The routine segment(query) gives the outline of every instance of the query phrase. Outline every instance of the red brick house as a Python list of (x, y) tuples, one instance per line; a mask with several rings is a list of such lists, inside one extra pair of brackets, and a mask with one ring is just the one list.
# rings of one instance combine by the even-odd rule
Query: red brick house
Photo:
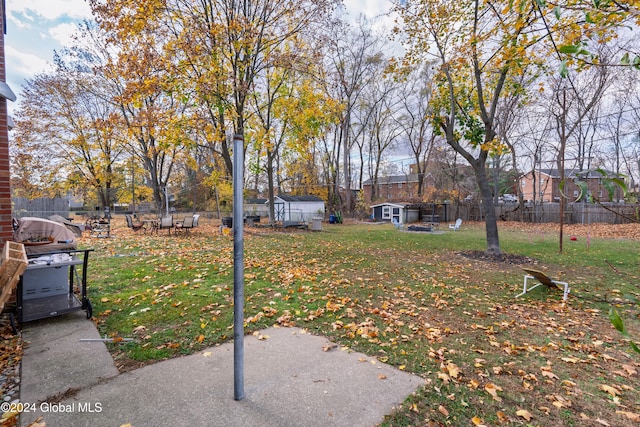
[[(391, 176), (379, 177), (376, 184), (375, 195), (375, 200), (390, 201), (410, 200), (415, 199), (418, 195), (418, 174), (406, 174)], [(371, 204), (372, 200), (373, 182), (369, 179), (363, 183), (363, 190), (366, 202)], [(423, 180), (423, 189), (434, 186), (435, 182), (431, 174), (426, 174)]]
[[(602, 182), (603, 176), (599, 173), (591, 171), (589, 172), (583, 172), (571, 170), (565, 170), (565, 185), (562, 193), (567, 196), (569, 201), (579, 201), (590, 195), (592, 195), (602, 202), (606, 202), (617, 201), (622, 198), (622, 192), (617, 189), (612, 201), (609, 194)], [(524, 201), (549, 202), (559, 201), (561, 196), (560, 185), (560, 177), (558, 169), (542, 169), (527, 173), (520, 178), (520, 189), (523, 195)], [(581, 194), (581, 188), (574, 182), (575, 178), (587, 183), (588, 194)]]
[(5, 15), (5, 1), (0, 2), (0, 16), (2, 20), (2, 31), (0, 31), (0, 245), (11, 239), (13, 234), (10, 177), (9, 149), (8, 126), (8, 117), (7, 100), (15, 101), (16, 97), (6, 82), (5, 52), (4, 45), (4, 37), (6, 30)]

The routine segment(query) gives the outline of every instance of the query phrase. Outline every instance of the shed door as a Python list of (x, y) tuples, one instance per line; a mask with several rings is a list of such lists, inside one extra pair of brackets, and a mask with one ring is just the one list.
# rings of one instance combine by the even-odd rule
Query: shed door
[(285, 219), (285, 203), (276, 203), (278, 202), (274, 203), (274, 209), (275, 221), (284, 221)]
[(392, 222), (400, 223), (401, 221), (400, 208), (396, 207), (393, 207), (392, 210)]

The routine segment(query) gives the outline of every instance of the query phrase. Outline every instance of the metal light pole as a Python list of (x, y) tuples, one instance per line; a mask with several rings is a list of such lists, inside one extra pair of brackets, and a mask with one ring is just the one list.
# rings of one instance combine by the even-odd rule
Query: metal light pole
[(244, 397), (244, 292), (243, 221), (243, 181), (244, 159), (244, 143), (242, 135), (234, 134), (233, 157), (233, 226), (234, 248), (234, 399), (241, 401)]

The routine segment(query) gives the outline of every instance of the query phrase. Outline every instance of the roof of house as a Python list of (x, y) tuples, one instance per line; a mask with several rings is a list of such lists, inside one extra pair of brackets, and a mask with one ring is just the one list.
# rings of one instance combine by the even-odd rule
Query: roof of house
[(369, 207), (374, 208), (382, 206), (388, 206), (406, 208), (419, 208), (419, 206), (414, 203), (396, 202), (383, 202), (373, 205)]
[(267, 201), (267, 199), (259, 198), (250, 198), (246, 200), (246, 204), (265, 204)]
[[(379, 177), (377, 181), (378, 185), (385, 184), (392, 184), (414, 182), (418, 181), (418, 174), (406, 174), (404, 175), (398, 175)], [(365, 181), (364, 180), (363, 185), (372, 185), (372, 181), (373, 180), (369, 179)]]
[[(599, 172), (594, 170), (582, 171), (577, 170), (573, 169), (565, 169), (564, 176), (565, 174), (565, 178), (572, 178), (576, 177), (585, 178), (602, 178), (606, 176), (616, 176), (612, 171), (603, 170), (607, 175), (603, 175)], [(549, 176), (555, 178), (560, 178), (559, 169), (541, 169), (534, 172)]]
[(324, 200), (317, 196), (313, 195), (294, 195), (280, 194), (275, 197), (277, 197), (284, 201), (289, 202), (324, 202)]

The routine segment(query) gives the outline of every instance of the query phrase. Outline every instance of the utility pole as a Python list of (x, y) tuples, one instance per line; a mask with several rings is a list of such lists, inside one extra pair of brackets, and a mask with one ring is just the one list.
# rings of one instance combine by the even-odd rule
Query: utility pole
[(243, 252), (244, 248), (243, 231), (243, 203), (244, 141), (242, 135), (236, 133), (234, 137), (233, 152), (233, 227), (234, 249), (234, 262), (233, 266), (234, 274), (234, 399), (238, 401), (244, 399), (244, 259)]

